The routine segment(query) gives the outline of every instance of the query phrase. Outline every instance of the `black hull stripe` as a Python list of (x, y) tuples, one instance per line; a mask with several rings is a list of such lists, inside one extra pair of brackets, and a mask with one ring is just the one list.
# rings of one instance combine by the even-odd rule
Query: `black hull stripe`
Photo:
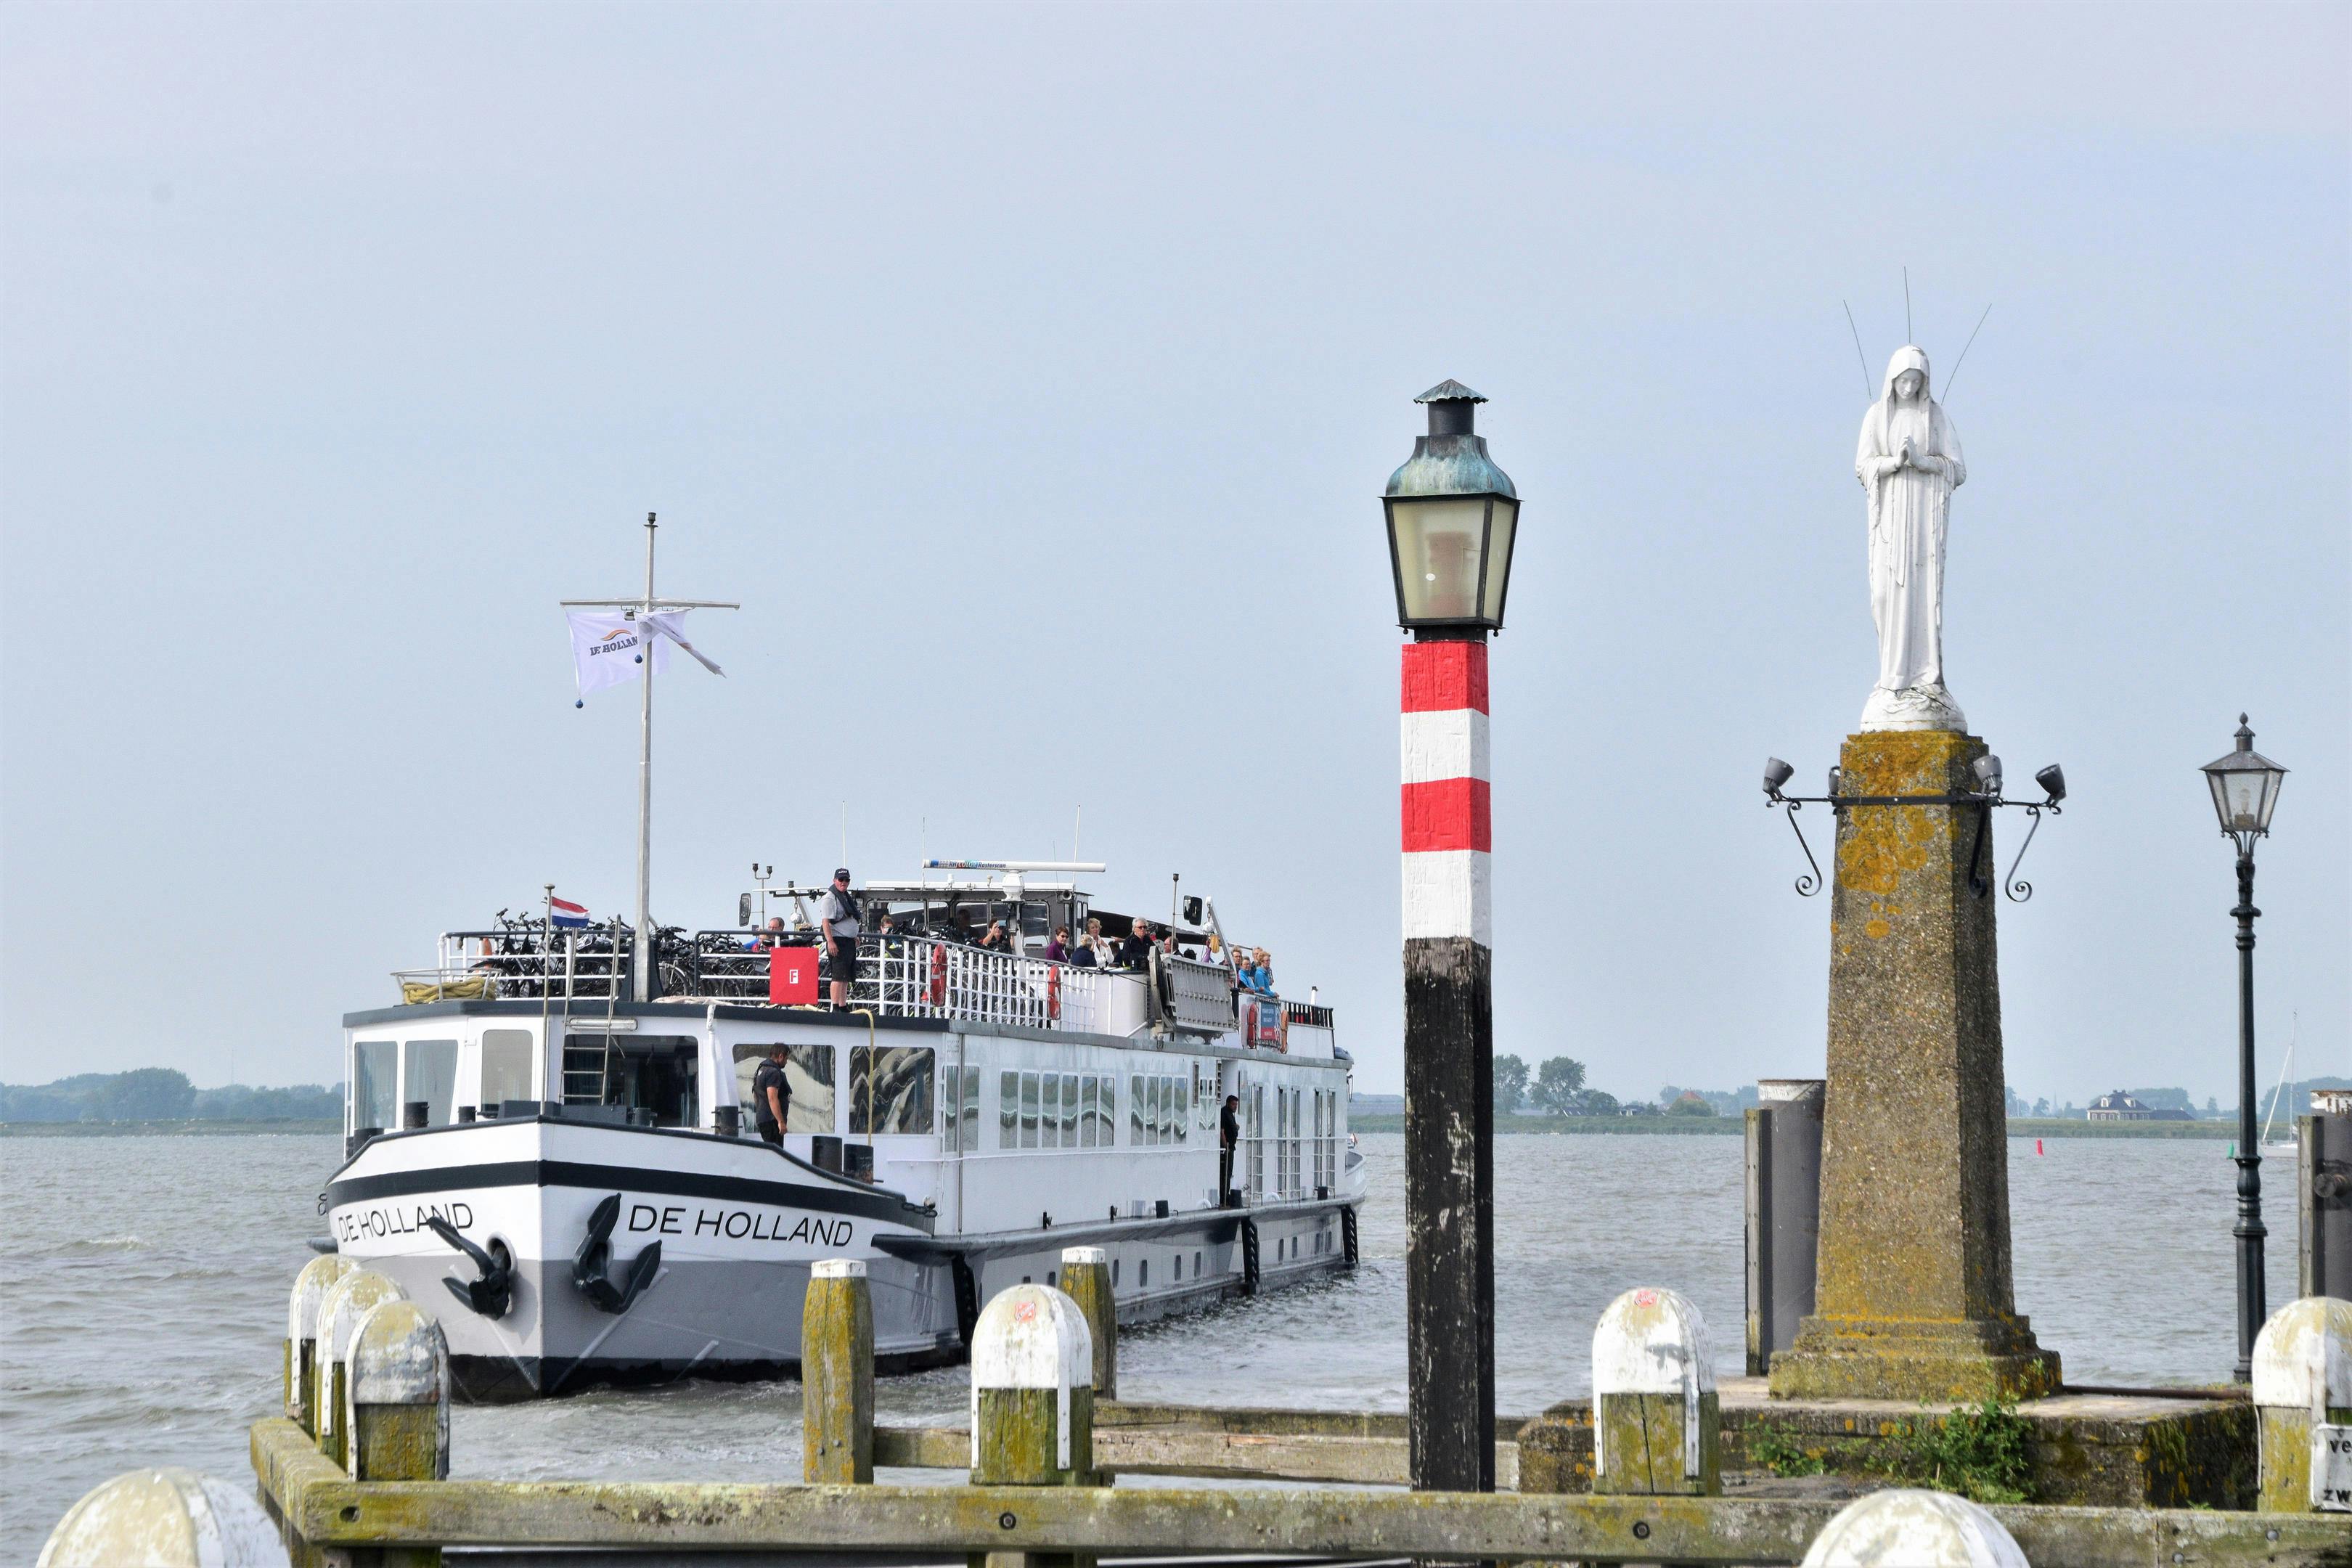
[(558, 1161), (519, 1161), (435, 1168), (368, 1176), (346, 1176), (330, 1183), (326, 1195), (331, 1208), (384, 1198), (486, 1188), (533, 1186), (634, 1192), (770, 1205), (903, 1224), (920, 1230), (928, 1218), (891, 1194), (860, 1193), (838, 1188), (683, 1172)]

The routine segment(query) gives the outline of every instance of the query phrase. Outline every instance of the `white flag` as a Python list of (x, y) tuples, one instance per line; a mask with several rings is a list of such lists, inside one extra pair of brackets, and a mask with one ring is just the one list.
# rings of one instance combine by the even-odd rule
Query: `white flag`
[(567, 612), (580, 696), (637, 678), (646, 671), (639, 658), (650, 640), (654, 672), (658, 673), (667, 666), (667, 646), (661, 638), (648, 638), (636, 619), (616, 612)]
[(654, 632), (674, 643), (712, 673), (723, 677), (724, 671), (712, 660), (703, 654), (683, 637), (680, 629), (684, 612), (659, 612), (644, 617)]

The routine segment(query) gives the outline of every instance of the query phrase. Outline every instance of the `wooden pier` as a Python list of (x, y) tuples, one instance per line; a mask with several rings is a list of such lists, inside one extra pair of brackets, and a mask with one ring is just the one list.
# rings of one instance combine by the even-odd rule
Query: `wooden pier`
[[(1494, 1458), (1500, 1492), (1408, 1491), (1405, 1416), (1126, 1404), (1097, 1396), (1116, 1371), (1095, 1349), (1108, 1342), (1108, 1292), (1024, 1285), (993, 1300), (976, 1331), (972, 1375), (979, 1429), (878, 1426), (873, 1416), (871, 1319), (863, 1271), (836, 1264), (812, 1281), (806, 1353), (804, 1477), (799, 1484), (449, 1480), (446, 1350), (437, 1325), (414, 1304), (347, 1274), (328, 1295), (379, 1298), (350, 1324), (332, 1301), (306, 1325), (302, 1304), (320, 1302), (317, 1277), (297, 1282), (287, 1359), (286, 1413), (251, 1428), (250, 1458), (272, 1531), (269, 1557), (210, 1557), (233, 1568), (438, 1565), (446, 1548), (480, 1563), (974, 1563), (1025, 1568), (1166, 1557), (1794, 1564), (1864, 1506), (1971, 1511), (2004, 1530), (2027, 1562), (2054, 1568), (2147, 1568), (2178, 1563), (2352, 1564), (2352, 1516), (2303, 1511), (2291, 1487), (2268, 1489), (2268, 1511), (2027, 1505), (1986, 1509), (1937, 1493), (1725, 1497), (1713, 1456), (1726, 1451), (1719, 1399), (1696, 1315), (1613, 1307), (1596, 1348), (1595, 1384), (1607, 1419), (1601, 1450), (1583, 1466), (1559, 1464), (1562, 1414), (1500, 1425)], [(176, 1472), (141, 1472), (95, 1490), (59, 1525), (43, 1568), (112, 1562), (97, 1532), (195, 1491), (155, 1484)], [(2283, 1310), (2322, 1357), (2352, 1349), (2352, 1306), (2308, 1301)], [(2304, 1436), (2271, 1422), (2263, 1468), (2307, 1476), (2314, 1459), (2284, 1453)], [(966, 1484), (877, 1485), (876, 1468), (967, 1471)], [(1120, 1488), (1118, 1477), (1150, 1475), (1299, 1485)], [(1654, 1390), (1623, 1387), (1614, 1367), (1687, 1364)], [(1628, 1323), (1635, 1354), (1609, 1347), (1612, 1320)], [(1521, 1449), (1549, 1427), (1549, 1457)], [(1647, 1434), (1640, 1445), (1609, 1438), (1620, 1427)]]

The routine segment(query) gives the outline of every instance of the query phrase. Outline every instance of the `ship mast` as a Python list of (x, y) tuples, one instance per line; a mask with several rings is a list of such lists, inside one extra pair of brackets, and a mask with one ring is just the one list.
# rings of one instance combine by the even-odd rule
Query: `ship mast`
[[(653, 666), (648, 658), (642, 674), (640, 782), (638, 810), (635, 928), (632, 970), (632, 996), (637, 1003), (652, 1000), (654, 974), (654, 933), (650, 920), (650, 823), (653, 753)], [(740, 609), (738, 603), (664, 599), (656, 597), (655, 574), (656, 514), (649, 511), (646, 518), (645, 592), (639, 599), (561, 601), (565, 608), (618, 608), (626, 616), (643, 622), (655, 612), (704, 608)], [(651, 634), (640, 632), (641, 658), (651, 653), (654, 646)]]

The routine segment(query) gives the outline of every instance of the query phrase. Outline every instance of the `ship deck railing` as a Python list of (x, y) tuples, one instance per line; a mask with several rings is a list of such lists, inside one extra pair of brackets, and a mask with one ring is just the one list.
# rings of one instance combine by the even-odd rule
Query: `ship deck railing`
[[(1331, 1028), (1331, 1008), (1236, 988), (1232, 972), (1222, 965), (1156, 952), (1148, 970), (1101, 969), (918, 934), (868, 933), (858, 938), (859, 971), (848, 1001), (886, 1016), (923, 1017), (1086, 1033), (1126, 1035), (1155, 1024), (1213, 1036), (1237, 1031), (1252, 1046), (1281, 1049), (1289, 1025)], [(626, 992), (633, 961), (630, 934), (623, 930), (618, 943), (605, 928), (555, 936), (513, 928), (444, 932), (434, 966), (392, 972), (411, 1004), (456, 999), (603, 1000)], [(664, 942), (655, 994), (663, 999), (768, 1005), (772, 937), (750, 930), (703, 930)], [(814, 933), (788, 932), (774, 946), (814, 948)]]

